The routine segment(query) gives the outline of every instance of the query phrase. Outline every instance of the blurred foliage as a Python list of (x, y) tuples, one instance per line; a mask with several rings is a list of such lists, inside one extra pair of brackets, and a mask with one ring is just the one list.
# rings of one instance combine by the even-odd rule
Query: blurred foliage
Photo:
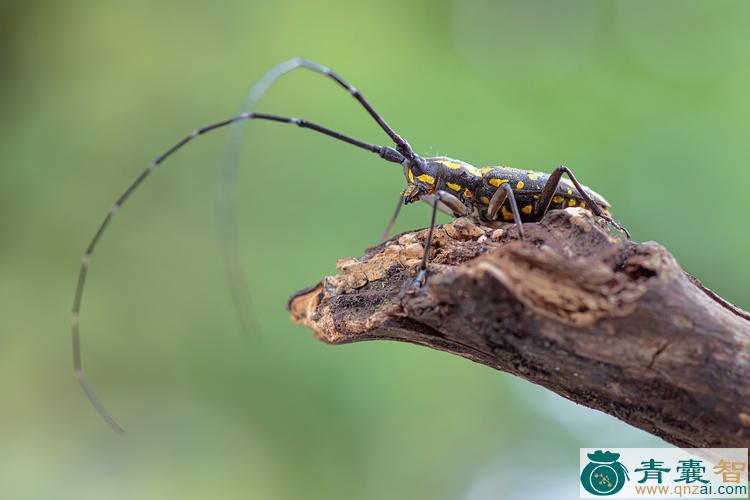
[[(284, 307), (288, 294), (334, 271), (335, 258), (359, 254), (378, 239), (404, 182), (399, 169), (365, 153), (287, 126), (251, 124), (240, 186), (243, 258), (250, 266), (263, 335), (248, 340), (241, 335), (224, 280), (213, 210), (225, 134), (207, 135), (163, 165), (119, 213), (93, 259), (82, 317), (84, 362), (103, 400), (129, 431), (124, 440), (107, 431), (72, 378), (68, 316), (82, 250), (112, 201), (152, 158), (193, 127), (232, 115), (248, 87), (275, 63), (300, 54), (335, 68), (367, 95), (382, 114), (424, 154), (448, 154), (479, 165), (502, 164), (548, 171), (563, 162), (614, 204), (614, 213), (640, 239), (666, 244), (687, 270), (731, 301), (750, 308), (747, 217), (750, 114), (749, 3), (740, 1), (514, 1), (468, 0), (349, 2), (340, 1), (65, 1), (2, 2), (0, 21), (0, 132), (1, 328), (0, 495), (4, 498), (146, 499), (521, 498), (577, 498), (577, 447), (664, 444), (599, 412), (583, 409), (530, 384), (448, 355), (402, 344), (369, 343), (331, 348), (313, 339), (309, 331), (289, 323)], [(297, 72), (273, 87), (260, 109), (312, 119), (366, 140), (385, 142), (383, 135), (342, 90), (312, 73)], [(404, 209), (399, 231), (428, 223), (427, 206)]]

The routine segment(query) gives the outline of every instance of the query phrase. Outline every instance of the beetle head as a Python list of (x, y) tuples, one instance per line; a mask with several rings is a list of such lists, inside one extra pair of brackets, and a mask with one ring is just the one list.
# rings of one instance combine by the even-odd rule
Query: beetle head
[(404, 203), (408, 204), (418, 200), (424, 195), (428, 194), (432, 194), (435, 190), (437, 174), (437, 165), (416, 155), (412, 160), (405, 160), (403, 163), (405, 176), (408, 183), (406, 189), (403, 194), (404, 198)]

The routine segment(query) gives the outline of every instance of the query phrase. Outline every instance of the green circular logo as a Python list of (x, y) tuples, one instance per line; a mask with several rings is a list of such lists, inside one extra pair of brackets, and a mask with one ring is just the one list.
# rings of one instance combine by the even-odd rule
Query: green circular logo
[(626, 467), (618, 461), (620, 454), (607, 451), (598, 450), (587, 455), (590, 461), (584, 468), (581, 474), (581, 482), (584, 489), (591, 494), (599, 496), (606, 496), (613, 495), (620, 491), (629, 477)]

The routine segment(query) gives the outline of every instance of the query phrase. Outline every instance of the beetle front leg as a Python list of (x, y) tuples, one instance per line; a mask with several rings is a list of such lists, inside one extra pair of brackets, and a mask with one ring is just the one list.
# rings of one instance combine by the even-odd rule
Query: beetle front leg
[(434, 195), (431, 219), (427, 237), (424, 244), (424, 251), (418, 274), (414, 281), (413, 286), (417, 288), (425, 284), (427, 268), (429, 261), (429, 254), (436, 221), (436, 215), (438, 206), (441, 202), (450, 208), (456, 217), (467, 215), (470, 211), (470, 207), (468, 207), (459, 199), (446, 191), (438, 190)]
[(397, 219), (401, 209), (404, 203), (404, 196), (400, 194), (396, 207), (386, 228), (381, 239), (381, 243), (386, 241), (389, 237), (392, 229)]

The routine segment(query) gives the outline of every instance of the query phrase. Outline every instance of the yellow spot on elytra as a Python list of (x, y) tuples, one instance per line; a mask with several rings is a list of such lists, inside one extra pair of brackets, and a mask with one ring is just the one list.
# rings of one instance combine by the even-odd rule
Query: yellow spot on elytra
[(459, 191), (461, 188), (461, 186), (457, 184), (451, 183), (446, 183), (446, 186), (455, 191)]
[(449, 161), (441, 161), (440, 163), (447, 167), (447, 168), (454, 169), (461, 169), (462, 165), (458, 163)]
[(483, 195), (480, 199), (481, 202), (485, 204), (489, 204), (490, 201), (488, 197), (484, 196)]
[(579, 206), (581, 207), (579, 208), (586, 208), (586, 203), (583, 201), (582, 201)]
[(494, 179), (490, 179), (489, 182), (490, 184), (496, 187), (499, 187), (501, 184), (509, 182), (507, 179), (500, 179), (492, 178)]
[(526, 214), (531, 214), (532, 212), (533, 207), (531, 204), (527, 204), (529, 205), (524, 206), (521, 211)]
[(493, 169), (493, 167), (485, 167), (481, 169), (481, 171), (482, 175), (486, 174), (492, 171)]
[(533, 199), (539, 199), (540, 197), (540, 195), (533, 195)]
[(516, 186), (517, 189), (523, 189), (524, 185), (524, 182), (519, 180)]
[(553, 203), (554, 203), (558, 204), (563, 202), (563, 197), (561, 196), (556, 196), (552, 198)]
[(572, 189), (568, 189), (567, 192), (568, 195), (572, 195), (573, 193)]
[(465, 171), (466, 171), (472, 175), (477, 177), (481, 177), (479, 170), (475, 167), (468, 165), (465, 166)]
[(434, 184), (435, 180), (434, 177), (427, 174), (422, 174), (417, 177), (420, 181), (421, 181), (431, 185)]
[(605, 209), (601, 210), (601, 212), (603, 215), (609, 216), (611, 215), (609, 211), (610, 210)]
[(503, 217), (505, 221), (510, 221), (514, 220), (513, 214), (503, 205), (501, 208), (501, 212)]
[(457, 170), (462, 170), (472, 175), (477, 177), (481, 176), (478, 169), (471, 165), (450, 161), (442, 160), (438, 162), (447, 168)]
[(530, 180), (535, 181), (538, 179), (540, 174), (539, 173), (530, 171), (527, 174)]
[(411, 169), (409, 169), (408, 172), (408, 177), (410, 182), (413, 183), (414, 181), (414, 177), (413, 173)]
[(464, 192), (464, 196), (467, 198), (472, 198), (473, 196), (472, 192), (467, 188)]
[(568, 205), (571, 207), (574, 207), (576, 205), (576, 201), (575, 199), (571, 199), (568, 201)]

